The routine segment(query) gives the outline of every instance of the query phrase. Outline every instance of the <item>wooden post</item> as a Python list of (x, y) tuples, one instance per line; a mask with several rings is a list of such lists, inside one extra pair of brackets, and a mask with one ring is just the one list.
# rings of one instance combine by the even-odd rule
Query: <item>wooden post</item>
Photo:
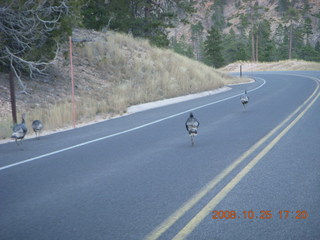
[(17, 120), (16, 105), (15, 91), (14, 82), (14, 78), (12, 69), (10, 69), (9, 76), (10, 93), (11, 102), (12, 116), (12, 117), (14, 124), (17, 124)]
[(70, 74), (72, 86), (72, 112), (73, 126), (75, 129), (76, 125), (76, 116), (75, 101), (74, 84), (74, 74), (73, 70), (72, 53), (72, 38), (73, 37), (69, 36), (69, 40), (70, 56)]

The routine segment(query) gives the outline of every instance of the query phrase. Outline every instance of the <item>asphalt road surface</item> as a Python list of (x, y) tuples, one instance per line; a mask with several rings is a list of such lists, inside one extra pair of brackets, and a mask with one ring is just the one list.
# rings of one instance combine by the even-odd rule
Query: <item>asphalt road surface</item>
[[(24, 141), (22, 150), (13, 142), (0, 145), (0, 239), (6, 240), (87, 239), (119, 240), (154, 239), (219, 239), (303, 239), (320, 240), (320, 105), (319, 72), (288, 72), (248, 73), (255, 79), (254, 83), (232, 86), (232, 90), (214, 95), (137, 113), (88, 126)], [(201, 121), (198, 134), (192, 147), (184, 125), (190, 111)], [(242, 107), (239, 96), (248, 89), (249, 103), (246, 109)]]

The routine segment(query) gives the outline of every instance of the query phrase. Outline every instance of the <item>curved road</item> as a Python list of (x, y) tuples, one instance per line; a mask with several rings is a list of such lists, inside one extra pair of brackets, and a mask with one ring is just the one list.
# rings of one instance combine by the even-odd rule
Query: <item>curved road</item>
[[(101, 239), (105, 240), (168, 239), (320, 239), (320, 123), (320, 71), (307, 72), (287, 72), (249, 73), (256, 80), (254, 83), (232, 86), (232, 90), (214, 95), (129, 115), (73, 130), (24, 141), (22, 152), (13, 142), (0, 145), (0, 238), (5, 240), (18, 239), (30, 240), (41, 239)], [(191, 110), (200, 122), (199, 133), (195, 140), (195, 144), (192, 148), (183, 124)], [(245, 111), (241, 105), (239, 97), (247, 88), (250, 101)]]

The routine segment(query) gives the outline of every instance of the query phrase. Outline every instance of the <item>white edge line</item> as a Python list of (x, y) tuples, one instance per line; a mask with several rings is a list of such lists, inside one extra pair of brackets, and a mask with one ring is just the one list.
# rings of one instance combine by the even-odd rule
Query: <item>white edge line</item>
[[(197, 107), (188, 110), (175, 114), (169, 116), (146, 124), (141, 125), (137, 127), (116, 133), (89, 141), (78, 144), (65, 148), (45, 154), (32, 158), (28, 159), (15, 163), (0, 167), (0, 171), (13, 167), (33, 161), (46, 157), (50, 156), (66, 151), (73, 149), (90, 144), (96, 142), (110, 138), (124, 134), (130, 132), (161, 122), (181, 115), (189, 112), (192, 111), (196, 110), (228, 100), (242, 95), (242, 93), (229, 97)], [(262, 78), (257, 77), (255, 78), (260, 79), (264, 82), (263, 83), (257, 87), (247, 92), (249, 92), (256, 91), (264, 85), (266, 84), (266, 81)]]
[(182, 96), (165, 99), (152, 102), (135, 105), (131, 106), (127, 108), (127, 113), (131, 114), (151, 109), (153, 109), (177, 103), (184, 102), (189, 100), (193, 100), (199, 98), (227, 91), (231, 89), (232, 88), (228, 86), (224, 86), (224, 87), (209, 91), (205, 91), (198, 93), (190, 94)]

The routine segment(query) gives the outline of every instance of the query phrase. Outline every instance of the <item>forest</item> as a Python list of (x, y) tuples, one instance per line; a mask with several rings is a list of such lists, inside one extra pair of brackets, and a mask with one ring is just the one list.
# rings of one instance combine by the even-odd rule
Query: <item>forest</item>
[[(77, 28), (93, 29), (97, 31), (112, 31), (126, 33), (138, 38), (148, 39), (152, 45), (163, 48), (172, 49), (176, 52), (202, 62), (215, 68), (219, 68), (228, 64), (239, 60), (268, 62), (289, 59), (300, 59), (308, 61), (320, 61), (320, 41), (311, 41), (314, 31), (311, 19), (320, 19), (320, 12), (315, 14), (310, 11), (311, 7), (308, 0), (304, 0), (302, 7), (296, 8), (296, 3), (301, 5), (301, 1), (291, 0), (279, 0), (276, 11), (281, 18), (281, 22), (275, 31), (270, 30), (272, 23), (263, 16), (268, 9), (259, 5), (257, 1), (248, 0), (234, 1), (235, 7), (244, 9), (239, 15), (240, 23), (229, 31), (225, 32), (226, 27), (230, 27), (231, 23), (224, 17), (223, 12), (227, 1), (217, 0), (211, 5), (210, 29), (205, 29), (201, 22), (191, 23), (189, 18), (196, 13), (196, 6), (203, 1), (187, 0), (88, 0), (43, 0), (39, 1), (27, 0), (16, 0), (10, 1), (0, 0), (0, 71), (5, 72), (11, 71), (23, 85), (20, 77), (24, 74), (29, 75), (31, 79), (47, 79), (51, 77), (46, 74), (47, 65), (56, 57), (60, 43), (68, 41), (68, 36), (72, 34), (72, 29)], [(183, 36), (179, 38), (169, 37), (169, 32), (180, 24), (191, 25), (190, 39)], [(319, 25), (316, 30), (319, 31)]]

